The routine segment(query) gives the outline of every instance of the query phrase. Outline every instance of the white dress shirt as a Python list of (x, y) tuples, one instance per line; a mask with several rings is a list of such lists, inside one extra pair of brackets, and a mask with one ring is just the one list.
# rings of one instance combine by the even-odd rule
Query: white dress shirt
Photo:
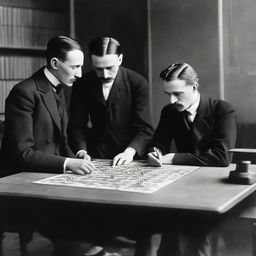
[(109, 83), (103, 83), (102, 86), (103, 95), (105, 100), (107, 101), (107, 100), (109, 96), (110, 91), (112, 87), (114, 81), (113, 81)]
[(187, 111), (189, 113), (188, 117), (191, 122), (193, 122), (197, 113), (198, 108), (200, 101), (200, 95), (198, 91), (198, 95), (197, 99), (194, 104), (189, 107), (189, 108), (184, 111)]
[(60, 81), (49, 71), (47, 67), (45, 67), (44, 70), (43, 70), (46, 77), (54, 87), (58, 87), (56, 86), (60, 84)]

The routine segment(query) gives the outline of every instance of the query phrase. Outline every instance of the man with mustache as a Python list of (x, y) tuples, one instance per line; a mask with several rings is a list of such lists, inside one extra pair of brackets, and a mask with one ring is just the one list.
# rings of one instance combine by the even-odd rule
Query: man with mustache
[(94, 70), (85, 74), (74, 86), (71, 99), (70, 118), (68, 130), (71, 148), (80, 157), (90, 158), (91, 157), (98, 158), (113, 159), (113, 166), (118, 165), (124, 165), (130, 163), (135, 157), (142, 158), (145, 152), (145, 148), (151, 139), (153, 132), (151, 121), (149, 94), (149, 86), (145, 79), (137, 73), (121, 66), (123, 58), (120, 43), (112, 37), (100, 37), (93, 40), (89, 45), (90, 56), (92, 64)]
[[(161, 113), (161, 117), (157, 128), (151, 143), (151, 151), (148, 155), (148, 160), (151, 165), (156, 166), (160, 166), (164, 164), (191, 165), (200, 166), (228, 166), (231, 160), (228, 150), (235, 146), (236, 136), (236, 132), (235, 113), (233, 107), (227, 102), (221, 100), (209, 98), (199, 92), (199, 87), (197, 74), (191, 66), (185, 63), (176, 63), (161, 72), (160, 76), (163, 81), (164, 92), (170, 98), (170, 104), (164, 107)], [(170, 146), (173, 139), (177, 148), (178, 153), (170, 153)]]
[[(160, 75), (163, 81), (164, 92), (169, 97), (170, 103), (162, 109), (160, 120), (150, 146), (148, 157), (148, 161), (150, 165), (158, 167), (169, 164), (180, 165), (205, 166), (215, 166), (222, 167), (227, 166), (231, 163), (231, 158), (228, 150), (235, 146), (236, 136), (236, 131), (235, 112), (232, 106), (227, 102), (217, 99), (209, 98), (199, 92), (198, 76), (194, 69), (189, 65), (185, 63), (176, 63), (163, 70)], [(208, 222), (198, 219), (192, 221), (188, 218), (176, 222), (170, 227), (163, 230), (171, 229), (172, 235), (164, 233), (161, 246), (158, 255), (210, 256), (210, 244), (208, 238), (208, 234), (211, 227)], [(177, 153), (170, 152), (171, 144), (174, 139), (177, 150)], [(178, 245), (174, 248), (168, 250), (174, 239), (178, 240)]]

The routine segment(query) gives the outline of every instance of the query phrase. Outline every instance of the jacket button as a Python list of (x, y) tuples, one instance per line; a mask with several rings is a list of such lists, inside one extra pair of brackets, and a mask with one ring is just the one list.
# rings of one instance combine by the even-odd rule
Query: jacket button
[(47, 139), (47, 143), (50, 143), (52, 141), (49, 139)]

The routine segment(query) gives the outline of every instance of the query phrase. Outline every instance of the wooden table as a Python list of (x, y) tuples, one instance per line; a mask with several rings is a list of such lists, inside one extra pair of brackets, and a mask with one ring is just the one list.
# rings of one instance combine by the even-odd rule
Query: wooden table
[(57, 200), (106, 205), (137, 207), (163, 208), (169, 210), (178, 210), (201, 211), (216, 214), (221, 214), (226, 212), (236, 205), (249, 195), (256, 190), (256, 184), (250, 185), (243, 185), (231, 184), (226, 181), (230, 170), (234, 170), (236, 166), (232, 165), (226, 168), (208, 167), (201, 167), (195, 171), (173, 183), (172, 183), (152, 194), (146, 194), (130, 192), (114, 191), (98, 189), (81, 188), (64, 186), (45, 185), (32, 183), (32, 182), (57, 174), (29, 173), (25, 172), (13, 175), (0, 179), (0, 196), (34, 198), (38, 198), (50, 200)]
[[(169, 215), (175, 212), (181, 213), (188, 212), (190, 217), (192, 213), (198, 216), (204, 216), (208, 214), (215, 216), (222, 216), (250, 195), (256, 190), (256, 184), (250, 185), (243, 185), (231, 184), (226, 181), (230, 171), (235, 169), (234, 164), (226, 168), (206, 167), (201, 167), (195, 171), (173, 183), (172, 183), (152, 194), (146, 194), (130, 192), (116, 191), (97, 189), (80, 188), (76, 187), (47, 185), (37, 184), (32, 182), (55, 175), (57, 174), (30, 173), (25, 172), (5, 177), (0, 179), (0, 198), (10, 199), (15, 198), (19, 198), (37, 200), (65, 202), (69, 204), (77, 203), (90, 207), (99, 206), (105, 208), (110, 207), (136, 209), (134, 210), (143, 209), (143, 214), (148, 215), (157, 213), (163, 211)], [(256, 225), (254, 221), (252, 225)], [(254, 217), (256, 212), (253, 212)]]

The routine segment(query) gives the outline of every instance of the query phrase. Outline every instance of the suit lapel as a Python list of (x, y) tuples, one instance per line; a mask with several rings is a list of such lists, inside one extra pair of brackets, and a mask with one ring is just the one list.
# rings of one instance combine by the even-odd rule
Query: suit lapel
[(195, 136), (196, 143), (198, 143), (204, 136), (209, 129), (211, 116), (211, 112), (209, 104), (207, 98), (201, 95), (200, 98), (200, 103), (198, 109), (197, 114), (194, 121), (193, 128), (193, 132)]
[(120, 94), (123, 89), (124, 89), (124, 83), (122, 78), (121, 67), (120, 67), (111, 89), (108, 100), (108, 110), (111, 106), (111, 105), (118, 102), (120, 98)]
[(93, 88), (92, 93), (93, 97), (102, 104), (105, 105), (106, 105), (106, 102), (103, 95), (102, 88), (102, 84), (100, 80), (96, 77), (96, 74), (95, 76), (95, 81), (94, 83), (96, 84), (93, 84)]
[(38, 90), (42, 92), (42, 97), (43, 101), (51, 116), (53, 121), (61, 132), (61, 121), (57, 106), (57, 105), (50, 83), (45, 76), (43, 72), (43, 69), (42, 69), (38, 72), (40, 72), (37, 77), (36, 75), (34, 78), (36, 82)]

